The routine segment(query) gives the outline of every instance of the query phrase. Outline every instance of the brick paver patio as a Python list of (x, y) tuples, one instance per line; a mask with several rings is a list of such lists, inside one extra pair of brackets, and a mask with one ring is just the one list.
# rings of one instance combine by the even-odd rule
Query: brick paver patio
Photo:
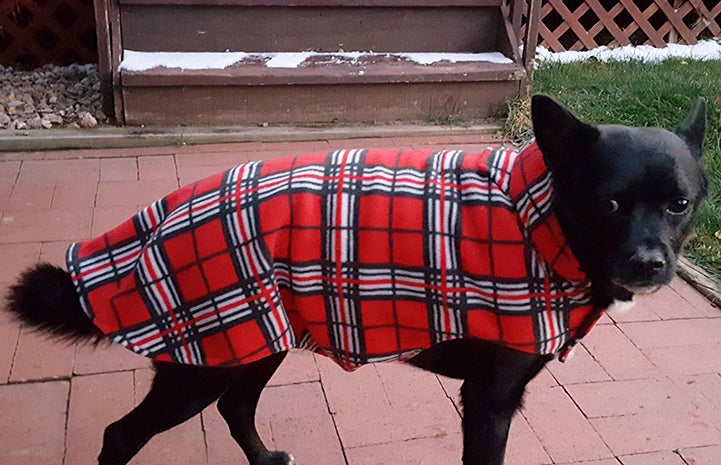
[[(721, 312), (678, 278), (655, 295), (639, 299), (639, 304), (625, 316), (605, 317), (565, 365), (553, 361), (529, 387), (525, 406), (514, 420), (508, 450), (507, 465), (717, 465), (721, 463)], [(442, 138), (396, 138), (273, 144), (253, 143), (210, 146), (0, 154), (0, 288), (3, 292), (23, 268), (40, 259), (60, 264), (67, 244), (110, 228), (165, 193), (181, 185), (244, 161), (342, 147), (376, 146), (395, 147), (432, 147), (480, 149), (489, 141), (478, 137), (457, 136)], [(461, 451), (458, 382), (398, 364), (367, 366), (349, 375), (325, 358), (299, 352), (289, 357), (264, 392), (258, 411), (259, 431), (275, 447), (291, 451), (302, 465), (459, 465)], [(24, 329), (0, 313), (0, 462), (4, 465), (87, 465), (95, 463), (105, 425), (121, 416), (142, 398), (153, 376), (146, 360), (114, 345), (97, 349), (58, 345)], [(162, 465), (247, 465), (214, 407), (183, 425), (153, 439), (131, 464)]]

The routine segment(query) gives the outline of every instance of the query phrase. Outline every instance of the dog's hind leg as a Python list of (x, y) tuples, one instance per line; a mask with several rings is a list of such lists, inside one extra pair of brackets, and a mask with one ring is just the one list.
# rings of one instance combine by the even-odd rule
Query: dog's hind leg
[(239, 368), (214, 368), (165, 363), (155, 363), (155, 376), (150, 390), (144, 399), (136, 408), (119, 420), (108, 426), (105, 431), (103, 445), (98, 461), (99, 465), (124, 465), (156, 434), (180, 424), (194, 416), (219, 397), (230, 384)]
[(286, 353), (279, 353), (243, 367), (239, 374), (219, 400), (217, 406), (219, 411), (228, 425), (232, 436), (245, 453), (250, 465), (292, 465), (294, 461), (291, 455), (284, 452), (268, 450), (259, 436), (255, 424), (255, 416), (257, 404), (263, 389), (285, 357)]

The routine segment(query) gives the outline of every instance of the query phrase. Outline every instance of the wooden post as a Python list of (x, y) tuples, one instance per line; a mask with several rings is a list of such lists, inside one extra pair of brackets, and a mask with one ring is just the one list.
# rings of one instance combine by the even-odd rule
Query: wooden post
[(522, 23), (523, 7), (525, 4), (525, 2), (520, 0), (509, 0), (512, 4), (512, 23), (517, 36), (517, 37), (521, 38)]
[(521, 94), (523, 98), (530, 93), (530, 89), (533, 79), (535, 54), (538, 41), (541, 11), (541, 0), (528, 0), (526, 33), (524, 38), (523, 64), (527, 74), (524, 86), (522, 82)]
[(110, 46), (110, 65), (112, 76), (112, 84), (114, 113), (116, 124), (125, 125), (125, 111), (123, 97), (121, 78), (119, 68), (123, 55), (124, 48), (122, 40), (120, 11), (119, 0), (104, 0), (108, 6), (108, 11)]
[(98, 58), (98, 70), (101, 86), (101, 95), (103, 112), (110, 118), (115, 119), (115, 110), (113, 100), (113, 76), (110, 33), (110, 27), (108, 17), (108, 4), (107, 0), (94, 0), (94, 10), (96, 26), (96, 31)]
[(118, 69), (122, 56), (122, 47), (120, 29), (120, 17), (118, 0), (94, 0), (97, 42), (98, 46), (98, 67), (101, 84), (102, 105), (104, 113), (118, 124), (124, 124), (124, 111), (122, 97), (122, 91), (120, 83), (120, 74)]

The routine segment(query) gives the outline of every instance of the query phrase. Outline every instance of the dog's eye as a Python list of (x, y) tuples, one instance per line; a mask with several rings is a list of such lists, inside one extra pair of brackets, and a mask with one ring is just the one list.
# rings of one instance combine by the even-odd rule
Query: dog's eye
[(667, 206), (666, 210), (669, 214), (676, 215), (680, 215), (684, 214), (688, 211), (690, 204), (688, 199), (683, 198), (679, 198), (671, 201)]
[(619, 205), (617, 201), (612, 199), (605, 202), (605, 209), (606, 213), (614, 213), (619, 210)]

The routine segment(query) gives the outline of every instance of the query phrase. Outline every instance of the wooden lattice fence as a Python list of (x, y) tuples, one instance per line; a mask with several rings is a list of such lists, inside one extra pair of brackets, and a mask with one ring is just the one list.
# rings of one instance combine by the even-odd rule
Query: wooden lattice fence
[(48, 63), (61, 64), (97, 62), (97, 51), (93, 0), (0, 0), (0, 64), (36, 66)]
[(543, 0), (540, 10), (539, 37), (539, 44), (555, 52), (570, 50), (580, 51), (595, 48), (602, 45), (615, 46), (647, 44), (662, 48), (668, 43), (694, 44), (700, 39), (715, 37), (721, 37), (721, 1), (717, 0)]

